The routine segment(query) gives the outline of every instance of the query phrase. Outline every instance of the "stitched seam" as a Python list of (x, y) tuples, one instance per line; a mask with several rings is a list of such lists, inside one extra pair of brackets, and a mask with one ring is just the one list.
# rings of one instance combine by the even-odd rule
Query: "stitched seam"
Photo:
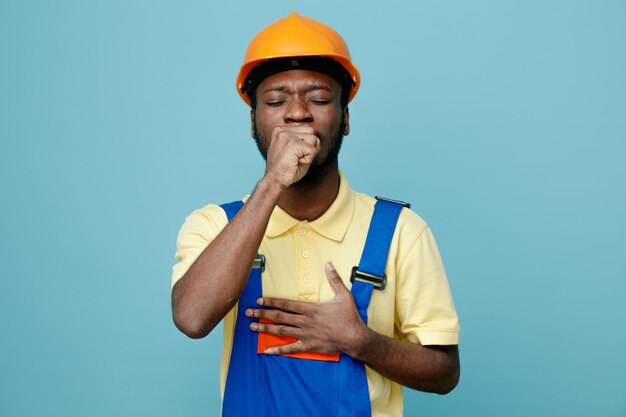
[(410, 245), (406, 253), (397, 268), (397, 271), (400, 271), (402, 268), (404, 263), (408, 256), (411, 252), (416, 243), (422, 236), (424, 232), (428, 227), (427, 225), (416, 237), (412, 243)]

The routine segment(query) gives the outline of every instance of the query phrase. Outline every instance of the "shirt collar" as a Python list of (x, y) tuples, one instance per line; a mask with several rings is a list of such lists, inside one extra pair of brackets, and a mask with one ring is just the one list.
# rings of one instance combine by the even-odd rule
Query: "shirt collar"
[[(344, 237), (353, 215), (355, 202), (355, 196), (343, 174), (340, 171), (340, 179), (339, 190), (337, 196), (327, 211), (317, 219), (309, 223), (310, 227), (320, 234), (330, 239), (337, 241), (341, 241)], [(270, 238), (278, 236), (284, 233), (300, 222), (300, 221), (292, 217), (279, 207), (277, 205), (274, 209), (268, 226), (265, 235)]]

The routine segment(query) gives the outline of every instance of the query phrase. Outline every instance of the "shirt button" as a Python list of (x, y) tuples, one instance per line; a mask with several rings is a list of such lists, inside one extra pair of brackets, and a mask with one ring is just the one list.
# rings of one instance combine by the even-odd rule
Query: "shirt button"
[(299, 229), (299, 233), (302, 237), (303, 236), (307, 234), (307, 230), (305, 228), (301, 228)]
[(305, 283), (310, 283), (311, 281), (311, 277), (309, 275), (305, 275), (303, 279)]
[(311, 255), (310, 254), (309, 252), (305, 250), (305, 251), (302, 252), (302, 256), (305, 258), (307, 258)]

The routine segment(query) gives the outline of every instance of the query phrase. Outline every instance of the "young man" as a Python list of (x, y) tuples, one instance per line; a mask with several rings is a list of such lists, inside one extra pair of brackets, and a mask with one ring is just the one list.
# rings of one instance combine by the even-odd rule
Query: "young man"
[(349, 134), (349, 102), (358, 90), (360, 79), (343, 40), (334, 30), (317, 21), (293, 13), (262, 30), (251, 42), (237, 81), (239, 94), (251, 107), (252, 135), (266, 161), (265, 173), (248, 199), (221, 206), (209, 205), (190, 214), (178, 235), (177, 263), (173, 272), (172, 308), (175, 325), (190, 338), (202, 338), (224, 319), (224, 346), (221, 376), (224, 416), (402, 416), (402, 385), (420, 390), (445, 394), (454, 388), (459, 378), (458, 321), (436, 244), (425, 222), (398, 202), (375, 199), (352, 191), (338, 167), (338, 155), (343, 136)]

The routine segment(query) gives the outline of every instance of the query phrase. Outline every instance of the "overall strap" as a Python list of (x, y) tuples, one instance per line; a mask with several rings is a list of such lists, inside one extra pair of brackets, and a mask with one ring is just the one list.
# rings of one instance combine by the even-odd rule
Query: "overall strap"
[[(226, 213), (228, 221), (230, 222), (244, 205), (243, 201), (237, 200), (232, 202), (219, 205)], [(244, 295), (251, 294), (258, 294), (257, 297), (261, 296), (262, 292), (260, 279), (256, 280), (249, 280), (243, 292)], [(251, 274), (256, 274), (256, 272), (263, 272), (265, 269), (265, 257), (257, 253), (252, 263)]]
[[(262, 395), (263, 391), (259, 389), (260, 381), (262, 375), (256, 352), (258, 341), (258, 335), (250, 331), (249, 327), (253, 320), (242, 313), (242, 309), (256, 307), (256, 299), (262, 294), (261, 267), (255, 267), (254, 261), (247, 282), (238, 300), (236, 320), (232, 344), (231, 359), (229, 363), (222, 405), (222, 417), (233, 417), (264, 416), (268, 413), (263, 409)], [(229, 223), (243, 205), (243, 201), (236, 201), (219, 206), (226, 212)]]
[(226, 212), (226, 214), (229, 222), (231, 221), (233, 217), (234, 217), (244, 204), (242, 200), (238, 200), (228, 203), (226, 203), (219, 206)]
[[(351, 277), (352, 285), (351, 291), (361, 318), (367, 323), (367, 309), (374, 289), (384, 290), (386, 283), (385, 269), (389, 252), (391, 241), (395, 231), (397, 220), (401, 210), (406, 204), (398, 202), (377, 198), (364, 247), (359, 265), (353, 268)], [(338, 417), (367, 417), (371, 416), (371, 407), (367, 379), (363, 363), (353, 359), (342, 353), (340, 363), (339, 387), (340, 399), (338, 411)]]
[(405, 203), (384, 199), (377, 197), (364, 248), (358, 267), (354, 267), (351, 276), (353, 296), (362, 319), (367, 323), (367, 308), (374, 289), (384, 290), (386, 283), (385, 269), (391, 243), (399, 215), (403, 207), (409, 206)]

